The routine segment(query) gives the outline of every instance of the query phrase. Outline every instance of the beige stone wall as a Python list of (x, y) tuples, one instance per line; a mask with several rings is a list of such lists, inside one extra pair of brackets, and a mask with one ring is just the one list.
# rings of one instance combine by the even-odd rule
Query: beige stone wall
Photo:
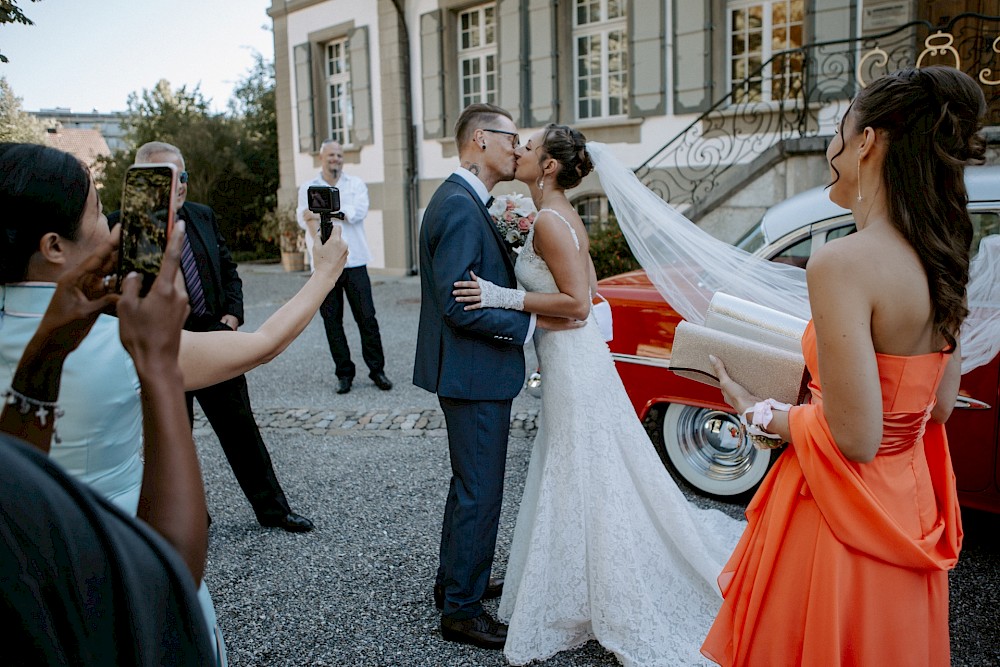
[(817, 154), (793, 156), (769, 169), (703, 217), (697, 224), (717, 238), (733, 243), (740, 239), (749, 228), (758, 222), (769, 207), (794, 195), (809, 189), (829, 182), (829, 171), (824, 155)]
[(384, 267), (387, 272), (402, 274), (408, 273), (411, 267), (410, 238), (410, 222), (407, 216), (407, 160), (408, 130), (404, 105), (410, 96), (402, 65), (409, 54), (404, 52), (403, 25), (391, 0), (378, 0), (379, 15), (378, 54), (372, 58), (373, 70), (378, 62), (379, 75), (372, 78), (381, 86), (382, 99), (387, 102), (382, 105), (382, 146), (385, 180), (381, 185)]

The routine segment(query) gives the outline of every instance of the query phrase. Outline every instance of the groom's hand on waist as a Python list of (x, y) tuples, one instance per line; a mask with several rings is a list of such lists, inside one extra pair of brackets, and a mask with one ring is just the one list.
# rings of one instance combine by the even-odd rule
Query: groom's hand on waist
[(586, 325), (586, 320), (580, 320), (558, 317), (543, 315), (537, 315), (536, 327), (552, 331), (561, 331), (581, 328)]

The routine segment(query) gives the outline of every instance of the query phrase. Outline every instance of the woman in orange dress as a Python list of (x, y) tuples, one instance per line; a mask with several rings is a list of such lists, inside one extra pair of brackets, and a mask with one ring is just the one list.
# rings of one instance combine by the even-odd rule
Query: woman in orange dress
[(745, 420), (757, 443), (790, 443), (748, 507), (746, 531), (718, 580), (725, 601), (701, 649), (705, 656), (723, 665), (949, 665), (948, 573), (957, 561), (963, 533), (944, 425), (954, 405), (960, 380), (959, 328), (967, 312), (965, 298), (972, 233), (963, 178), (964, 165), (982, 158), (984, 143), (978, 133), (986, 103), (974, 80), (952, 68), (933, 67), (897, 72), (875, 81), (857, 96), (827, 152), (832, 175), (831, 200), (853, 211), (858, 232), (820, 247), (806, 270), (813, 317), (801, 343), (811, 378), (811, 402), (793, 407), (755, 398), (725, 375), (723, 361), (715, 360), (725, 398)]

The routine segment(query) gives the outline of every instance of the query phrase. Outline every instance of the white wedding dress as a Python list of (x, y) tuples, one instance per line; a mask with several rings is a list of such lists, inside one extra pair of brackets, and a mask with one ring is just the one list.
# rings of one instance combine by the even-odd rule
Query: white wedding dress
[[(698, 651), (722, 602), (716, 580), (746, 524), (715, 510), (701, 510), (688, 503), (665, 470), (631, 404), (592, 314), (584, 328), (561, 332), (537, 331), (534, 341), (545, 380), (538, 428), (513, 538), (498, 615), (510, 625), (504, 653), (510, 663), (521, 666), (596, 639), (625, 665), (662, 666), (709, 664)], [(544, 260), (534, 253), (532, 230), (516, 263), (516, 278), (530, 292), (557, 292), (556, 284)]]

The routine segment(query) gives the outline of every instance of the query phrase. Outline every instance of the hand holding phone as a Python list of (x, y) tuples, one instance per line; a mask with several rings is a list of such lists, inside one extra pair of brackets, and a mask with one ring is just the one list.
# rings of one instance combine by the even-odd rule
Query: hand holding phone
[(122, 192), (121, 213), (121, 241), (119, 253), (119, 286), (123, 283), (125, 276), (134, 271), (142, 276), (141, 295), (146, 295), (160, 270), (165, 249), (173, 227), (176, 210), (177, 171), (175, 165), (168, 163), (135, 164), (127, 170)]

